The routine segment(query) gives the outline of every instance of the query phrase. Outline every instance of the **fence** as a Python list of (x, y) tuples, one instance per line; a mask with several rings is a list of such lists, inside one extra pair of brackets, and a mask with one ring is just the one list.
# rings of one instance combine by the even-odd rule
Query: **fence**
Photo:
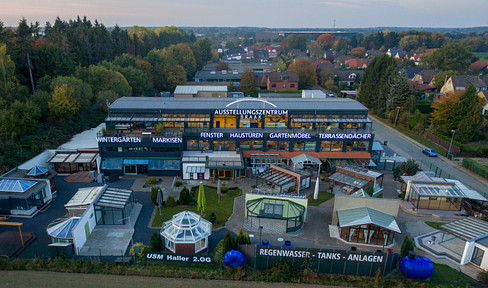
[[(447, 150), (449, 150), (449, 147), (451, 143), (435, 135), (430, 133), (429, 135), (428, 133), (428, 139), (438, 145)], [(461, 153), (461, 149), (453, 144), (452, 144), (450, 150), (452, 154), (458, 155)]]
[(248, 245), (241, 245), (239, 248), (240, 252), (244, 254), (247, 264), (252, 268), (258, 270), (263, 270), (271, 268), (275, 264), (282, 261), (290, 262), (296, 269), (300, 271), (308, 269), (318, 273), (353, 275), (374, 277), (379, 268), (382, 276), (389, 274), (396, 266), (398, 261), (399, 255), (395, 253), (372, 252), (362, 251), (349, 251), (338, 249), (320, 249), (274, 246)]

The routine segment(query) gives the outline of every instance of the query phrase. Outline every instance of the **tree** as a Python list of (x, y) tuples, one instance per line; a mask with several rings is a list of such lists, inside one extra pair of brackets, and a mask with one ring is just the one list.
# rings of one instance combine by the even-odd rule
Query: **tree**
[(254, 72), (250, 69), (246, 68), (244, 72), (242, 73), (241, 78), (241, 89), (244, 93), (247, 97), (247, 95), (256, 96), (257, 89), (258, 83), (257, 78)]
[(79, 113), (81, 106), (79, 102), (74, 95), (74, 89), (70, 87), (66, 84), (55, 87), (52, 96), (52, 100), (48, 104), (50, 110), (53, 115), (60, 121), (67, 119), (71, 119)]
[(424, 131), (428, 124), (428, 116), (424, 114), (421, 113), (419, 109), (416, 109), (414, 114), (409, 118), (407, 124), (409, 129), (417, 132), (420, 133), (424, 132)]
[(238, 234), (236, 239), (236, 243), (240, 245), (244, 245), (251, 244), (250, 240), (248, 235), (244, 233), (243, 232), (242, 228), (241, 227), (239, 234)]
[(152, 252), (159, 252), (161, 251), (163, 247), (163, 243), (160, 235), (158, 232), (154, 232), (151, 237), (150, 242)]
[(447, 80), (448, 79), (452, 76), (459, 75), (459, 72), (452, 70), (447, 70), (436, 74), (434, 77), (434, 85), (436, 89), (440, 90)]
[(429, 54), (422, 57), (421, 61), (423, 65), (428, 65), (442, 70), (446, 70), (463, 71), (467, 69), (471, 63), (471, 62), (475, 54), (472, 53), (460, 43), (450, 43), (444, 45), (439, 49)]
[(310, 57), (315, 58), (322, 58), (323, 56), (323, 49), (320, 45), (316, 43), (312, 43), (310, 46), (309, 51), (310, 49)]
[(165, 82), (167, 91), (174, 91), (177, 85), (185, 84), (186, 82), (186, 73), (184, 68), (180, 65), (175, 64), (177, 65), (166, 65), (162, 72)]
[(192, 51), (189, 45), (181, 43), (182, 44), (173, 45), (169, 47), (166, 51), (166, 59), (168, 63), (181, 65), (186, 71), (187, 79), (192, 79), (196, 71), (196, 61)]
[(366, 52), (366, 49), (363, 47), (356, 47), (351, 50), (351, 55), (355, 56), (356, 57), (364, 57)]
[(191, 196), (189, 191), (188, 188), (184, 187), (183, 187), (181, 191), (180, 190), (179, 200), (182, 206), (183, 205), (187, 205), (189, 204), (191, 200)]
[(215, 68), (217, 71), (228, 70), (230, 69), (228, 64), (226, 62), (220, 61), (219, 61), (216, 66)]
[(94, 92), (96, 93), (100, 91), (111, 90), (115, 92), (121, 96), (128, 96), (132, 95), (132, 89), (127, 80), (122, 73), (117, 71), (111, 70), (101, 65), (96, 66), (92, 65), (85, 69), (78, 69), (77, 72), (78, 78), (85, 80), (89, 84), (90, 84)]
[(413, 241), (407, 236), (406, 236), (403, 242), (401, 247), (400, 258), (401, 259), (407, 256), (408, 256), (409, 251), (414, 251), (415, 246), (414, 245)]
[(224, 237), (223, 242), (224, 249), (224, 254), (229, 251), (236, 249), (236, 243), (234, 237), (229, 233), (231, 232), (227, 232)]
[(99, 110), (104, 112), (108, 112), (108, 106), (111, 104), (120, 97), (117, 93), (111, 90), (104, 90), (106, 91), (101, 91), (96, 94), (95, 98), (95, 102), (96, 106)]
[(212, 58), (211, 44), (209, 40), (207, 38), (203, 38), (198, 40), (192, 45), (192, 50), (194, 54), (196, 61), (197, 70), (198, 70), (202, 69), (205, 64), (209, 62)]
[(406, 161), (408, 162), (401, 163), (400, 165), (396, 166), (393, 172), (393, 175), (395, 179), (397, 179), (401, 176), (412, 176), (416, 174), (419, 169), (419, 165), (417, 161), (413, 159), (410, 159)]
[(154, 205), (159, 205), (158, 200), (158, 193), (162, 193), (160, 191), (160, 186), (152, 186), (151, 189), (151, 200)]
[(297, 49), (302, 51), (306, 51), (307, 49), (307, 40), (304, 35), (300, 35), (290, 34), (286, 39), (285, 44), (286, 48), (286, 52), (293, 49)]
[(50, 86), (50, 90), (54, 90), (55, 87), (65, 85), (74, 91), (74, 95), (73, 96), (77, 101), (80, 105), (80, 110), (85, 110), (89, 108), (92, 103), (94, 99), (92, 89), (90, 85), (79, 79), (73, 76), (59, 76), (51, 81)]
[(321, 47), (325, 49), (330, 48), (333, 43), (335, 39), (335, 37), (330, 34), (322, 34), (317, 38), (318, 39), (314, 42), (320, 45)]
[(168, 207), (172, 207), (176, 206), (176, 202), (173, 196), (171, 195), (170, 195), (167, 197), (166, 204)]
[(299, 81), (298, 88), (300, 89), (304, 89), (311, 88), (316, 85), (317, 85), (317, 78), (312, 64), (311, 61), (302, 58), (295, 61), (288, 69), (289, 71), (293, 71), (297, 73), (299, 77)]
[(344, 37), (338, 37), (336, 41), (333, 44), (332, 49), (337, 52), (340, 52), (346, 50), (348, 47), (347, 42)]

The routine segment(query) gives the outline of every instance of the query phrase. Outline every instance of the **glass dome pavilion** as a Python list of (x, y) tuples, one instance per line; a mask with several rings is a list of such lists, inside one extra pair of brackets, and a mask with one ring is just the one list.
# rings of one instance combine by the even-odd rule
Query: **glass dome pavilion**
[(208, 248), (208, 238), (211, 234), (212, 228), (212, 224), (208, 221), (204, 219), (199, 215), (193, 212), (188, 211), (184, 211), (174, 215), (172, 219), (163, 223), (160, 234), (165, 238), (165, 248), (174, 253), (181, 253), (192, 254), (201, 252)]

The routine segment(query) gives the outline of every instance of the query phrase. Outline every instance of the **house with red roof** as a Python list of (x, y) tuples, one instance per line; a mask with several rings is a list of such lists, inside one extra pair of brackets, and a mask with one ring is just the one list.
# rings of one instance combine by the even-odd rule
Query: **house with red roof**
[(270, 90), (297, 90), (298, 88), (299, 77), (297, 73), (292, 71), (285, 71), (283, 72), (273, 72), (269, 73), (267, 83), (267, 89)]
[(347, 64), (349, 68), (358, 69), (363, 69), (367, 68), (367, 64), (369, 63), (370, 59), (350, 59), (346, 61), (346, 65)]
[(488, 61), (483, 61), (479, 60), (474, 62), (469, 66), (469, 70), (470, 70), (474, 72), (480, 72), (487, 69), (488, 65)]

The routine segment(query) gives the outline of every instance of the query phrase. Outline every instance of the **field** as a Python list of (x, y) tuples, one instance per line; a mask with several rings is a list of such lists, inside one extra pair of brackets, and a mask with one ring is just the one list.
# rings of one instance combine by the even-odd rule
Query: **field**
[(483, 59), (488, 60), (488, 52), (475, 52), (476, 56), (480, 58), (481, 59)]

